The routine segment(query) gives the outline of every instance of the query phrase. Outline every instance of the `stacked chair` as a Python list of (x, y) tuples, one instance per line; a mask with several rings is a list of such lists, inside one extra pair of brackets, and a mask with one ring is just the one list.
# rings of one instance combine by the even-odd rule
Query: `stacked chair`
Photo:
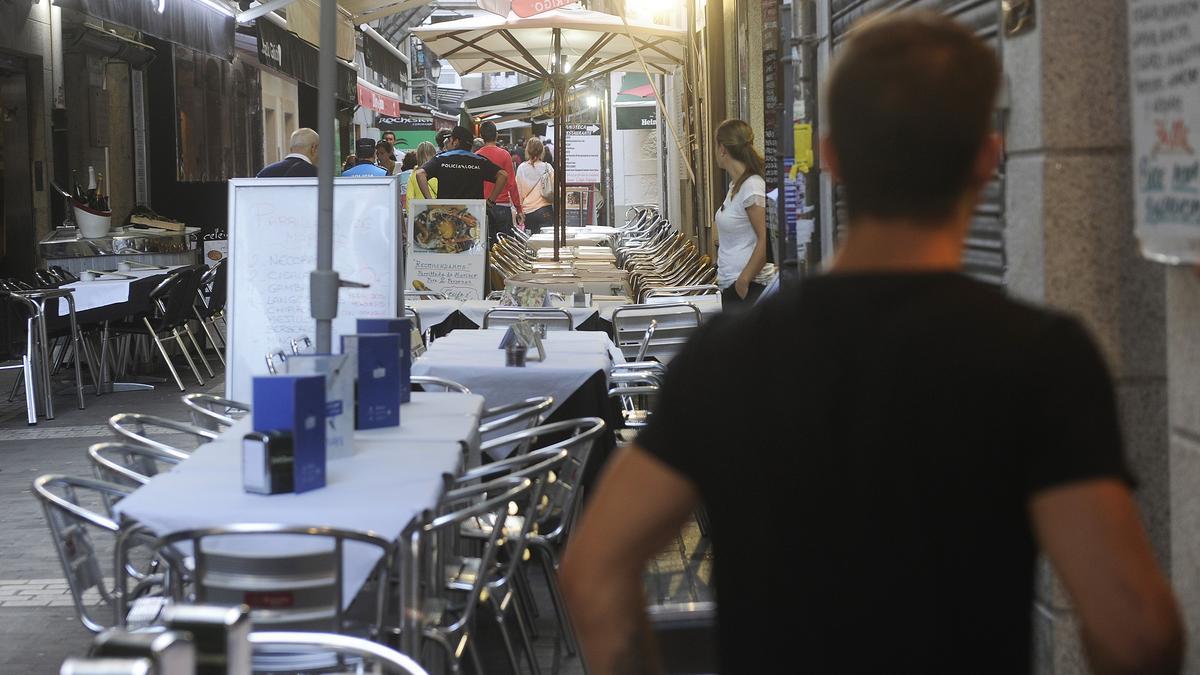
[(666, 287), (674, 288), (707, 285), (715, 282), (716, 270), (709, 256), (703, 255), (691, 240), (677, 231), (655, 211), (648, 209), (634, 209), (629, 220), (614, 239), (614, 250), (619, 266), (630, 273), (630, 284), (634, 299), (641, 303), (652, 289)]

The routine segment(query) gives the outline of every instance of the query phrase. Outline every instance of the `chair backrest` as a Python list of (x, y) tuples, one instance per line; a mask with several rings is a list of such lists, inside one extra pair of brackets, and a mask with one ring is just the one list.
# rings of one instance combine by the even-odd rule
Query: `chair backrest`
[(89, 508), (81, 502), (81, 495), (90, 495), (94, 501), (104, 496), (119, 499), (132, 491), (125, 487), (95, 479), (48, 474), (38, 477), (33, 483), (33, 493), (42, 505), (51, 537), (80, 620), (84, 627), (93, 632), (99, 632), (116, 623), (112, 617), (102, 620), (93, 615), (94, 603), (85, 602), (84, 593), (96, 588), (99, 600), (110, 607), (116, 604), (110, 588), (106, 584), (102, 570), (109, 567), (101, 563), (90, 533), (92, 528), (116, 536), (120, 529), (114, 520)]
[[(156, 324), (159, 331), (181, 326), (193, 316), (191, 312), (201, 284), (201, 278), (206, 268), (202, 266), (193, 266), (176, 270), (161, 284), (151, 291), (151, 297), (160, 309)], [(174, 278), (174, 283), (165, 285)]]
[(645, 360), (645, 356), (651, 341), (657, 329), (657, 320), (652, 319), (647, 327), (637, 352), (635, 362), (641, 362)]
[(707, 284), (703, 285), (682, 286), (674, 287), (661, 287), (648, 290), (645, 296), (648, 303), (651, 298), (662, 297), (673, 297), (707, 295), (720, 295), (720, 287), (714, 284)]
[(5, 290), (0, 290), (0, 302), (3, 306), (0, 310), (0, 360), (7, 361), (21, 358), (26, 352), (28, 348), (27, 338), (30, 325), (29, 320), (37, 311), (36, 305), (29, 300)]
[(194, 393), (182, 396), (183, 402), (190, 412), (193, 424), (197, 427), (214, 431), (218, 431), (223, 427), (232, 426), (238, 418), (251, 411), (249, 404), (234, 401), (210, 394)]
[(508, 326), (522, 320), (532, 323), (540, 323), (546, 325), (548, 330), (574, 330), (572, 315), (567, 310), (560, 308), (537, 308), (498, 307), (487, 310), (483, 318), (483, 329), (498, 326)]
[[(487, 409), (483, 411), (479, 428), (481, 439), (485, 441), (534, 427), (543, 423), (554, 403), (553, 396), (530, 397), (523, 401)], [(493, 450), (494, 457), (526, 454), (535, 438), (531, 437), (511, 447), (506, 447)]]
[[(134, 489), (149, 482), (151, 478), (166, 468), (176, 465), (183, 460), (154, 448), (121, 442), (102, 442), (91, 445), (87, 451), (98, 477), (102, 480)], [(106, 506), (112, 507), (106, 500)]]
[(78, 658), (73, 657), (65, 660), (60, 667), (58, 675), (155, 675), (154, 663), (149, 658), (133, 657), (126, 658), (110, 657)]
[[(421, 570), (425, 571), (423, 578), (431, 579), (431, 586), (425, 589), (426, 594), (436, 598), (442, 596), (444, 580), (440, 571), (444, 563), (441, 554), (448, 553), (450, 548), (445, 545), (448, 537), (451, 541), (468, 520), (482, 518), (502, 524), (509, 511), (509, 503), (520, 500), (533, 486), (533, 480), (503, 477), (486, 483), (450, 490), (443, 494), (437, 513), (426, 513), (417, 531), (421, 540), (419, 548)], [(443, 631), (454, 632), (465, 626), (471, 625), (478, 605), (482, 602), (484, 591), (492, 580), (492, 574), (476, 574), (463, 609), (449, 626), (442, 626)], [(479, 556), (479, 570), (492, 570), (496, 563), (502, 527), (493, 527), (485, 540)]]
[(186, 459), (192, 450), (180, 448), (149, 437), (146, 431), (147, 427), (162, 429), (167, 434), (182, 434), (190, 436), (201, 443), (216, 439), (220, 435), (213, 431), (197, 427), (186, 423), (157, 416), (129, 413), (120, 413), (109, 418), (108, 425), (117, 435), (135, 443), (154, 448), (181, 459)]
[(228, 283), (228, 273), (227, 258), (223, 258), (213, 266), (212, 284), (209, 296), (206, 316), (210, 316), (223, 310), (226, 304)]
[(379, 580), (374, 619), (370, 629), (372, 637), (376, 636), (382, 623), (385, 598), (394, 552), (393, 543), (373, 533), (327, 527), (289, 526), (274, 524), (251, 523), (177, 532), (160, 539), (153, 545), (157, 551), (174, 550), (179, 558), (178, 543), (191, 544), (193, 596), (177, 598), (185, 602), (227, 606), (248, 605), (254, 626), (292, 630), (343, 631), (345, 602), (343, 597), (344, 551), (347, 542), (372, 546), (380, 551)]
[(594, 444), (604, 433), (606, 425), (602, 418), (590, 417), (546, 424), (485, 442), (481, 446), (482, 451), (489, 452), (496, 447), (519, 443), (531, 438), (548, 444), (534, 450), (566, 450), (569, 456), (554, 481), (546, 483), (544, 494), (548, 499), (548, 508), (537, 516), (540, 536), (555, 542), (568, 534), (571, 530), (582, 503), (583, 493), (581, 482)]
[[(617, 308), (612, 313), (613, 341), (627, 357), (640, 361), (652, 357), (665, 363), (682, 349), (688, 338), (702, 323), (702, 314), (699, 308), (693, 304), (684, 302), (624, 305)], [(656, 325), (644, 350), (641, 343), (652, 321)]]
[(471, 393), (469, 388), (457, 382), (442, 378), (431, 376), (411, 376), (410, 383), (414, 385), (418, 385), (426, 392), (434, 392), (457, 393), (467, 394)]
[(422, 328), (419, 314), (411, 307), (405, 305), (404, 312), (404, 316), (411, 319), (418, 333), (422, 332)]
[[(330, 654), (337, 660), (343, 660), (336, 657), (354, 657), (365, 662), (375, 662), (386, 673), (395, 673), (401, 675), (426, 675), (427, 671), (411, 658), (402, 653), (375, 642), (359, 638), (331, 633), (297, 632), (252, 632), (249, 637), (257, 661), (274, 653), (273, 649), (283, 648), (288, 652), (310, 649), (317, 654)], [(373, 668), (366, 672), (376, 672)]]

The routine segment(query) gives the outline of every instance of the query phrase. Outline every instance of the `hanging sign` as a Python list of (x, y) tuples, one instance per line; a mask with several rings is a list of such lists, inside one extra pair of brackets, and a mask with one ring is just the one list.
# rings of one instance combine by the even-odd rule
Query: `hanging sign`
[(601, 183), (601, 146), (600, 127), (595, 124), (567, 124), (566, 129), (566, 151), (565, 160), (566, 182), (572, 184)]
[(376, 127), (383, 132), (391, 131), (396, 135), (395, 149), (399, 151), (415, 150), (420, 143), (425, 141), (434, 142), (436, 134), (433, 117), (429, 115), (402, 113), (395, 116), (379, 116), (376, 121)]
[(615, 125), (617, 130), (628, 130), (651, 129), (657, 128), (657, 107), (653, 105), (647, 106), (622, 106), (616, 108)]
[(487, 213), (486, 200), (417, 199), (411, 201), (407, 241), (406, 288), (422, 291), (437, 291), (457, 300), (477, 300), (483, 298), (486, 273)]
[(579, 0), (512, 0), (511, 5), (511, 11), (521, 18), (527, 18), (539, 14), (570, 5), (576, 4)]
[(1200, 140), (1191, 133), (1200, 128), (1200, 3), (1175, 0), (1143, 0), (1129, 3), (1131, 124), (1133, 135), (1133, 158), (1135, 231), (1144, 255), (1152, 260), (1175, 264), (1200, 262), (1200, 158), (1195, 151)]
[(400, 98), (377, 90), (364, 84), (361, 80), (357, 85), (358, 101), (359, 105), (381, 114), (394, 116), (400, 114), (402, 107), (402, 102)]

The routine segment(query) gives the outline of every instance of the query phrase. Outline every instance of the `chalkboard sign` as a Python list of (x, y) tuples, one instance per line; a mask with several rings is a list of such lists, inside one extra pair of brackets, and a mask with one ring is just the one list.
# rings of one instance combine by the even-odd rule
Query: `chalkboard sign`
[(1133, 135), (1133, 173), (1135, 184), (1135, 230), (1144, 254), (1150, 259), (1175, 264), (1200, 262), (1200, 159), (1195, 152), (1199, 139), (1191, 133), (1200, 129), (1200, 2), (1174, 0), (1132, 0), (1129, 5), (1131, 119)]
[[(294, 338), (314, 335), (315, 329), (309, 306), (309, 275), (316, 267), (317, 235), (317, 178), (289, 178), (285, 179), (235, 179), (229, 181), (229, 293), (227, 301), (228, 333), (226, 395), (233, 400), (248, 401), (252, 393), (252, 376), (267, 374), (266, 354), (288, 347)], [(340, 344), (340, 335), (356, 333), (356, 319), (397, 316), (400, 307), (399, 188), (396, 177), (352, 177), (335, 179), (333, 266), (344, 280), (369, 284), (369, 289), (343, 288), (339, 293), (338, 316), (333, 323), (333, 344)]]

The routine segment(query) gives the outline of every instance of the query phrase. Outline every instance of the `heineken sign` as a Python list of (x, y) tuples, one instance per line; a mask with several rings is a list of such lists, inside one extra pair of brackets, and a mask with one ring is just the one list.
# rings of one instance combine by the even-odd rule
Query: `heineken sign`
[(616, 108), (616, 130), (624, 130), (655, 129), (657, 125), (657, 106), (649, 106), (624, 106)]

